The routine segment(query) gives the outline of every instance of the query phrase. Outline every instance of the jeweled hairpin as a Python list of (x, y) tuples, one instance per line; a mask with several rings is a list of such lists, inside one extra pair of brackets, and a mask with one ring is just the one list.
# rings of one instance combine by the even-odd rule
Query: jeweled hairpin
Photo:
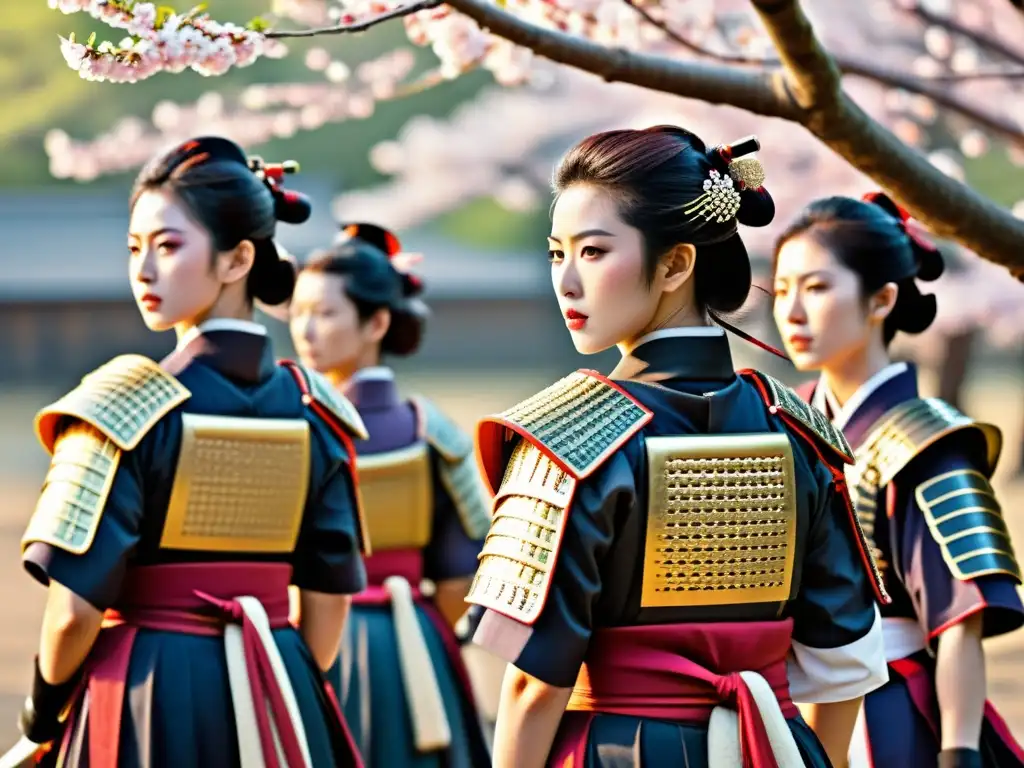
[(732, 178), (728, 175), (723, 175), (716, 170), (712, 169), (709, 174), (709, 178), (703, 182), (703, 193), (698, 197), (689, 203), (684, 212), (692, 221), (702, 218), (707, 222), (714, 220), (718, 223), (723, 223), (735, 217), (739, 211), (741, 203), (741, 193), (736, 189)]
[(715, 149), (728, 166), (729, 174), (741, 191), (745, 189), (756, 190), (762, 189), (766, 178), (765, 170), (758, 159), (748, 156), (760, 150), (760, 143), (756, 136), (749, 136), (727, 145), (721, 145)]

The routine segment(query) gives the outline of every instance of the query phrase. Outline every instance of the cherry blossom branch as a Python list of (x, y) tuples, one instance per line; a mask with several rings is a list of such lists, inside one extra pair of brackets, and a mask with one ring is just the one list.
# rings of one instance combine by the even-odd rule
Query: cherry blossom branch
[[(967, 187), (948, 177), (866, 114), (842, 91), (840, 69), (819, 43), (808, 20), (795, 0), (750, 0), (764, 22), (784, 64), (781, 70), (759, 72), (714, 66), (698, 61), (679, 61), (607, 47), (525, 22), (484, 0), (449, 0), (449, 6), (473, 19), (480, 27), (553, 61), (582, 69), (609, 81), (623, 82), (714, 104), (730, 104), (757, 114), (784, 118), (801, 124), (845, 159), (894, 194), (919, 219), (939, 235), (953, 237), (993, 261), (1024, 275), (1024, 257), (1019, 244), (1024, 241), (1024, 222)], [(878, 75), (871, 66), (863, 70)], [(937, 99), (942, 93), (928, 94)]]
[[(890, 68), (880, 66), (866, 61), (834, 56), (834, 60), (842, 73), (862, 77), (886, 86), (925, 96), (949, 110), (962, 115), (992, 132), (1024, 148), (1024, 131), (1019, 124), (1003, 115), (987, 111), (980, 107), (966, 103), (946, 88), (930, 83), (948, 80), (962, 80), (1007, 77), (1006, 73), (965, 74), (923, 79), (900, 73)], [(634, 0), (622, 1), (637, 12), (643, 19), (686, 50), (699, 56), (721, 63), (739, 65), (755, 65), (765, 68), (776, 68), (782, 63), (778, 58), (754, 57), (714, 52), (697, 44), (670, 28), (664, 20), (656, 18), (650, 11), (636, 4)], [(1014, 76), (1024, 78), (1024, 72), (1017, 72)]]
[(418, 0), (410, 4), (398, 6), (388, 11), (360, 21), (355, 21), (355, 17), (350, 15), (343, 17), (342, 23), (331, 26), (301, 30), (269, 30), (264, 34), (267, 39), (303, 38), (327, 35), (354, 33), (362, 32), (385, 22), (437, 7), (441, 5), (444, 0)]
[(1024, 65), (1024, 52), (1013, 48), (1003, 41), (984, 32), (967, 26), (950, 17), (932, 12), (915, 0), (911, 1), (906, 9), (908, 13), (926, 24), (939, 27), (949, 32), (965, 37), (980, 47), (1017, 64)]
[(1024, 253), (1019, 245), (1024, 239), (1024, 222), (967, 186), (945, 175), (918, 153), (910, 149), (856, 105), (842, 90), (838, 67), (819, 42), (810, 23), (797, 0), (751, 0), (784, 62), (780, 85), (802, 108), (801, 123), (835, 151), (885, 188), (918, 219), (938, 235), (954, 238), (991, 261), (1008, 268), (1015, 276), (1024, 279)]

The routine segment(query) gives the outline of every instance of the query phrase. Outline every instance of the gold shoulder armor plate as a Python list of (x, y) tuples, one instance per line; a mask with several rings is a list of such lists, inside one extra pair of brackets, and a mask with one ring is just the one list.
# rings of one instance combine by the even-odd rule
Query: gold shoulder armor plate
[(22, 549), (35, 542), (45, 543), (74, 554), (81, 554), (88, 551), (95, 537), (118, 466), (122, 451), (112, 439), (91, 424), (79, 421), (73, 423), (56, 438), (50, 467), (36, 507), (22, 541)]
[(298, 374), (305, 381), (299, 380), (299, 385), (304, 391), (304, 399), (314, 402), (323, 408), (349, 433), (362, 441), (368, 438), (368, 433), (358, 411), (346, 397), (337, 391), (325, 377), (312, 369), (289, 361), (282, 361), (282, 364), (289, 368), (294, 376)]
[(986, 477), (975, 470), (959, 469), (939, 475), (917, 486), (915, 497), (932, 535), (941, 548), (943, 556), (953, 575), (959, 580), (966, 581), (985, 575), (1005, 574), (1021, 584), (1021, 571), (1015, 556), (1009, 532), (994, 492)]
[(804, 434), (815, 439), (817, 443), (826, 446), (846, 464), (853, 464), (853, 452), (842, 431), (833, 426), (825, 414), (806, 402), (794, 391), (772, 377), (760, 371), (744, 370), (739, 373), (754, 382), (769, 410), (774, 414), (781, 414), (790, 424), (798, 429)]
[(610, 381), (592, 371), (577, 371), (503, 413), (483, 420), (478, 427), (478, 446), (487, 481), (493, 491), (504, 469), (502, 457), (504, 444), (510, 433), (516, 433), (539, 448), (559, 467), (577, 479), (586, 478), (653, 418), (652, 412)]
[(1002, 445), (1001, 431), (993, 425), (975, 421), (941, 399), (925, 398), (905, 401), (886, 412), (879, 420), (857, 452), (857, 463), (864, 467), (863, 478), (877, 489), (889, 483), (917, 455), (940, 440), (952, 434), (975, 429), (984, 441), (986, 452), (986, 472), (990, 477), (997, 465)]
[(426, 440), (440, 456), (439, 476), (442, 484), (452, 500), (464, 529), (470, 538), (479, 539), (485, 537), (491, 521), (489, 495), (484, 487), (476, 462), (471, 438), (431, 402), (423, 398), (413, 398), (412, 402), (419, 415)]
[(191, 397), (191, 393), (174, 377), (149, 358), (138, 355), (124, 355), (115, 358), (84, 377), (79, 386), (51, 405), (41, 410), (36, 416), (35, 427), (40, 441), (48, 452), (53, 453), (62, 420), (69, 417), (90, 424), (122, 450), (132, 450), (162, 417)]
[(525, 624), (532, 624), (540, 616), (545, 603), (577, 480), (555, 463), (546, 452), (527, 440), (521, 440), (514, 449), (498, 494), (495, 499), (494, 514), (480, 557), (480, 564), (469, 591), (467, 602), (488, 608)]

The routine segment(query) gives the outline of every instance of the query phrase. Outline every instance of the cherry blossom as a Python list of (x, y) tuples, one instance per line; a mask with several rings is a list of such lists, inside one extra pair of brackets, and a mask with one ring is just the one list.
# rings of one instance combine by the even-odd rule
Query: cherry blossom
[(84, 12), (113, 28), (125, 30), (130, 35), (116, 45), (108, 41), (82, 44), (71, 38), (61, 38), (61, 50), (67, 64), (86, 80), (128, 83), (146, 79), (161, 71), (175, 73), (189, 68), (206, 76), (222, 75), (232, 67), (248, 67), (265, 51), (266, 38), (261, 31), (215, 21), (206, 15), (170, 15), (161, 20), (156, 6), (150, 2), (136, 3), (114, 0), (49, 0), (49, 6), (66, 14)]
[[(123, 118), (106, 134), (91, 141), (54, 132), (46, 140), (53, 174), (84, 180), (138, 166), (156, 146), (192, 132), (195, 126), (220, 130), (248, 145), (317, 128), (327, 123), (370, 116), (377, 102), (482, 68), (491, 72), (497, 84), (517, 89), (489, 91), (445, 121), (416, 118), (396, 140), (386, 139), (371, 152), (372, 163), (393, 179), (378, 189), (353, 192), (337, 201), (338, 211), (384, 211), (395, 227), (422, 222), (483, 195), (516, 210), (545, 204), (547, 175), (557, 154), (583, 132), (624, 124), (641, 125), (656, 120), (682, 123), (717, 142), (756, 132), (762, 141), (781, 223), (806, 202), (809, 190), (856, 194), (876, 186), (794, 124), (615, 83), (546, 62), (533, 51), (490, 33), (451, 6), (405, 0), (272, 0), (273, 29), (222, 24), (204, 14), (161, 17), (151, 4), (97, 0), (50, 0), (50, 6), (65, 13), (83, 12), (131, 36), (117, 45), (62, 40), (61, 51), (69, 65), (86, 78), (125, 81), (191, 68), (213, 76), (263, 56), (284, 54), (289, 22), (297, 26), (294, 35), (324, 34), (314, 26), (336, 25), (330, 32), (356, 31), (400, 15), (410, 42), (433, 50), (438, 67), (417, 83), (406, 83), (388, 56), (352, 72), (339, 58), (345, 36), (324, 36), (322, 46), (305, 54), (314, 82), (250, 87), (236, 103), (208, 93), (190, 105), (161, 105), (148, 120)], [(924, 154), (931, 164), (952, 179), (965, 179), (964, 162), (989, 152), (1008, 153), (1007, 169), (1024, 165), (1024, 51), (1019, 43), (1022, 21), (1006, 0), (805, 0), (802, 4), (822, 42), (845, 73), (844, 88), (860, 108)], [(497, 0), (502, 13), (609, 48), (608, 61), (619, 51), (640, 52), (664, 59), (702, 61), (748, 71), (772, 66), (777, 51), (747, 0)], [(750, 233), (752, 248), (764, 252), (774, 234), (771, 228)]]

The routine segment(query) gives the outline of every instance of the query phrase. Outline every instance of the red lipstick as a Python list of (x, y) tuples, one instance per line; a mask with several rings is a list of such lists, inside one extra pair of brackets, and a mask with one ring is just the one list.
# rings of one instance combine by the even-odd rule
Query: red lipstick
[(577, 331), (582, 330), (588, 320), (588, 316), (573, 309), (569, 309), (565, 313), (567, 327), (572, 331)]
[(793, 351), (800, 353), (808, 351), (812, 345), (813, 341), (812, 337), (801, 335), (796, 335), (789, 337), (789, 345)]
[(139, 303), (148, 311), (154, 311), (159, 308), (162, 302), (162, 299), (154, 294), (146, 293), (139, 298)]

